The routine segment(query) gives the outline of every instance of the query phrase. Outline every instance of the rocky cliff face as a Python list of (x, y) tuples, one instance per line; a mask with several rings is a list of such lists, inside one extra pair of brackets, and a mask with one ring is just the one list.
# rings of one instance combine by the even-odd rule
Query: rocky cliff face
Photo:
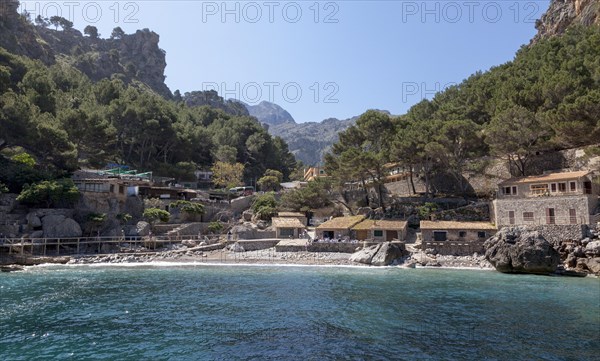
[(127, 83), (137, 81), (145, 84), (160, 95), (170, 98), (171, 92), (164, 82), (165, 78), (164, 73), (166, 66), (166, 53), (158, 47), (159, 35), (147, 29), (139, 30), (135, 34), (125, 35), (119, 39), (95, 39), (85, 36), (79, 31), (75, 29), (60, 31), (33, 25), (22, 16), (17, 13), (18, 2), (10, 0), (0, 0), (0, 46), (15, 54), (22, 55), (39, 60), (48, 65), (54, 64), (58, 58), (71, 64), (95, 81), (115, 75), (120, 77)]
[(248, 116), (249, 113), (244, 104), (238, 101), (232, 100), (226, 100), (222, 97), (214, 90), (209, 90), (207, 91), (198, 91), (186, 92), (183, 97), (183, 100), (186, 105), (190, 107), (205, 106), (209, 106), (213, 108), (220, 109), (229, 114), (236, 116)]
[(54, 63), (55, 59), (54, 53), (48, 44), (38, 41), (39, 36), (32, 25), (23, 17), (18, 14), (17, 10), (19, 2), (10, 0), (0, 0), (0, 46), (12, 53), (40, 60), (46, 64), (50, 64)]
[(345, 130), (356, 122), (357, 117), (353, 117), (345, 120), (341, 120), (334, 118), (326, 119), (321, 122), (291, 123), (281, 123), (268, 128), (270, 134), (281, 137), (288, 145), (291, 152), (306, 165), (317, 165), (321, 163), (324, 155), (338, 139), (338, 133)]
[(552, 0), (547, 12), (536, 23), (536, 28), (538, 32), (532, 40), (532, 43), (535, 43), (539, 40), (564, 33), (569, 26), (576, 25), (582, 25), (587, 26), (594, 25), (600, 25), (600, 0)]
[(165, 78), (164, 73), (166, 66), (165, 52), (158, 47), (159, 35), (147, 29), (139, 30), (135, 34), (125, 35), (119, 39), (94, 39), (83, 36), (78, 30), (64, 31), (58, 31), (46, 28), (37, 28), (39, 34), (43, 40), (57, 53), (65, 56), (66, 61), (70, 63), (94, 81), (112, 77), (116, 73), (127, 83), (137, 80), (145, 84), (159, 94), (168, 98), (171, 97), (171, 92), (164, 82)]

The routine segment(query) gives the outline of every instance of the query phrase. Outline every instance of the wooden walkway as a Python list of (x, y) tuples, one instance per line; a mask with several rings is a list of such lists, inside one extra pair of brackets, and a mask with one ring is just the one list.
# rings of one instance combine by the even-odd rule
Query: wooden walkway
[[(197, 240), (201, 241), (206, 240), (205, 236), (186, 236), (170, 237), (166, 236), (138, 237), (86, 237), (64, 238), (8, 238), (0, 239), (0, 254), (19, 255), (58, 256), (65, 255), (115, 253), (128, 253), (138, 251), (153, 251), (160, 250), (168, 245), (181, 243), (184, 240)], [(113, 251), (108, 252), (104, 252), (107, 247)]]

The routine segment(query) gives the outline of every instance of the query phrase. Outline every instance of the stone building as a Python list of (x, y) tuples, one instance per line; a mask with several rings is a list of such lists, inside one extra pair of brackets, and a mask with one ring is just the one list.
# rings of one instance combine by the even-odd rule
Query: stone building
[(305, 214), (300, 212), (278, 212), (278, 217), (283, 218), (294, 218), (298, 219), (301, 223), (301, 224), (306, 225), (309, 223)]
[(319, 225), (316, 229), (316, 237), (322, 239), (327, 238), (332, 239), (336, 238), (349, 237), (351, 236), (351, 229), (365, 218), (362, 214), (358, 216), (337, 217), (330, 220)]
[(298, 219), (293, 217), (273, 217), (272, 220), (272, 225), (276, 232), (276, 238), (299, 238), (305, 229), (305, 225)]
[(376, 220), (366, 219), (356, 225), (352, 228), (353, 233), (355, 239), (362, 241), (369, 239), (378, 242), (390, 241), (395, 240), (403, 241), (406, 239), (407, 229), (407, 222), (398, 220)]
[(552, 173), (536, 176), (512, 178), (500, 183), (496, 198), (492, 203), (492, 213), (493, 220), (498, 227), (516, 225), (534, 226), (539, 225), (570, 225), (593, 224), (598, 222), (598, 197), (600, 193), (600, 187), (593, 177), (592, 173), (588, 171), (579, 171), (575, 172)]
[(447, 221), (421, 221), (420, 225), (423, 249), (433, 249), (437, 252), (442, 254), (461, 255), (469, 255), (476, 252), (480, 253), (483, 252), (483, 243), (497, 231), (496, 226), (487, 222), (469, 222)]

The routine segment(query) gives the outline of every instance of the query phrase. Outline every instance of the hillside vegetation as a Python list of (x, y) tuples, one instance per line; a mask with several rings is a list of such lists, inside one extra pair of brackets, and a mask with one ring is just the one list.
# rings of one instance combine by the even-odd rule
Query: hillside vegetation
[[(433, 176), (440, 173), (450, 175), (462, 191), (467, 191), (467, 185), (463, 181), (463, 173), (480, 165), (476, 160), (489, 155), (502, 157), (509, 161), (513, 175), (529, 175), (531, 158), (536, 154), (560, 149), (600, 144), (600, 27), (574, 26), (561, 36), (542, 39), (531, 46), (520, 48), (514, 60), (483, 73), (478, 72), (459, 84), (439, 93), (431, 100), (425, 100), (412, 107), (405, 115), (395, 118), (382, 113), (370, 111), (362, 115), (353, 126), (340, 134), (339, 139), (325, 159), (328, 171), (340, 181), (372, 179), (381, 189), (381, 179), (385, 174), (384, 163), (397, 162), (416, 173), (429, 185)], [(428, 188), (427, 193), (435, 190)]]
[[(96, 83), (67, 63), (57, 61), (55, 65), (47, 66), (36, 60), (12, 54), (0, 48), (0, 149), (6, 157), (21, 152), (33, 155), (37, 166), (34, 170), (50, 173), (74, 170), (79, 167), (102, 167), (109, 161), (179, 179), (190, 179), (197, 167), (209, 167), (217, 160), (245, 164), (244, 177), (249, 180), (259, 178), (267, 168), (279, 170), (287, 177), (295, 166), (295, 161), (282, 139), (271, 137), (255, 118), (247, 116), (233, 116), (207, 106), (189, 107), (180, 102), (167, 100), (140, 83), (125, 84), (120, 78), (104, 79)], [(0, 172), (0, 180), (16, 191), (19, 186), (14, 167), (4, 166)]]

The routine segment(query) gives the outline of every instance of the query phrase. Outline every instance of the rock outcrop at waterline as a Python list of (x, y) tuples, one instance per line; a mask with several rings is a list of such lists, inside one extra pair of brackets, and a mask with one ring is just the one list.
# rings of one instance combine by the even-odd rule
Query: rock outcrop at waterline
[(402, 244), (387, 242), (374, 245), (363, 249), (355, 253), (350, 257), (350, 261), (376, 266), (387, 266), (393, 263), (393, 261), (406, 255), (407, 254)]
[(499, 272), (512, 273), (550, 274), (555, 272), (560, 262), (560, 255), (546, 239), (538, 231), (530, 231), (523, 227), (508, 227), (502, 229), (493, 237), (486, 241), (484, 245), (486, 258)]

